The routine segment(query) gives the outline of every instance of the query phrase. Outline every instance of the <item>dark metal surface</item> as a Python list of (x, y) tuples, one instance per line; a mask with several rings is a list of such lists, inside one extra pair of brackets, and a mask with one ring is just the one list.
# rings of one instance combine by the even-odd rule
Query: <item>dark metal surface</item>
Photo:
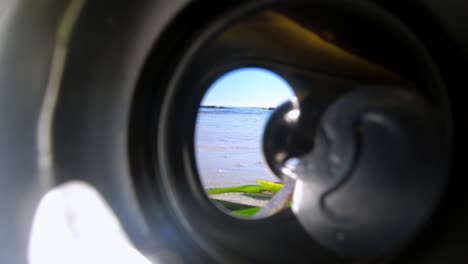
[[(426, 142), (435, 135), (403, 129), (391, 119), (374, 119), (374, 114), (362, 129), (371, 135), (358, 144), (350, 133), (346, 135), (355, 146), (348, 157), (379, 162), (365, 165), (356, 162), (348, 177), (338, 175), (336, 181), (324, 178), (333, 190), (322, 198), (309, 191), (313, 197), (299, 199), (298, 212), (317, 209), (317, 214), (299, 213), (305, 231), (290, 210), (268, 219), (249, 222), (233, 219), (216, 210), (202, 193), (193, 164), (191, 138), (194, 127), (190, 125), (207, 84), (228, 69), (250, 64), (270, 68), (290, 80), (302, 100), (317, 87), (327, 87), (332, 73), (349, 77), (335, 83), (332, 99), (345, 93), (358, 82), (370, 84), (384, 80), (411, 80), (431, 102), (444, 111), (449, 106), (439, 83), (445, 83), (454, 106), (456, 120), (463, 124), (465, 103), (462, 93), (466, 78), (466, 23), (463, 19), (466, 2), (452, 0), (447, 2), (427, 1), (405, 4), (383, 1), (295, 1), (286, 12), (288, 0), (276, 11), (325, 38), (334, 46), (376, 62), (380, 75), (366, 76), (370, 66), (363, 61), (353, 68), (334, 59), (334, 53), (308, 51), (300, 37), (277, 33), (270, 23), (254, 30), (241, 24), (241, 34), (224, 35), (228, 41), (205, 47), (207, 52), (194, 62), (183, 64), (197, 50), (192, 45), (202, 34), (215, 34), (259, 8), (277, 1), (228, 1), (210, 5), (180, 0), (136, 1), (86, 1), (66, 49), (67, 56), (59, 84), (60, 90), (50, 129), (51, 146), (50, 175), (41, 172), (39, 129), (40, 112), (50, 79), (60, 24), (71, 1), (39, 0), (9, 1), (8, 12), (0, 15), (0, 139), (0, 263), (26, 263), (29, 230), (37, 203), (44, 193), (57, 184), (71, 180), (82, 180), (96, 187), (110, 204), (135, 246), (149, 256), (167, 248), (189, 262), (204, 263), (218, 261), (232, 262), (289, 260), (324, 263), (344, 263), (343, 258), (335, 256), (327, 247), (346, 255), (365, 255), (385, 252), (401, 242), (407, 242), (417, 225), (425, 221), (433, 204), (421, 204), (424, 199), (436, 199), (441, 187), (436, 185), (437, 163), (415, 163), (393, 166), (392, 159), (381, 153), (402, 152), (397, 158), (409, 160), (426, 147), (431, 148), (418, 160), (431, 160), (434, 145)], [(463, 159), (466, 152), (465, 128), (457, 124), (454, 172), (450, 178), (448, 191), (426, 229), (397, 261), (404, 263), (467, 263), (466, 246), (467, 193)], [(411, 40), (418, 39), (434, 59), (436, 67), (423, 58), (420, 45), (413, 45)], [(382, 22), (390, 16), (411, 30), (393, 30), (392, 23)], [(419, 122), (417, 110), (412, 117), (396, 116), (412, 126)], [(301, 188), (313, 190), (316, 179), (305, 177)], [(152, 145), (160, 128), (165, 130), (168, 139), (160, 138), (157, 146)], [(158, 116), (163, 100), (170, 115)], [(384, 166), (385, 174), (378, 178), (369, 177)], [(402, 139), (392, 132), (394, 128), (404, 131)], [(175, 75), (187, 69), (191, 71), (176, 80)], [(306, 204), (323, 200), (323, 207)], [(167, 95), (169, 79), (175, 88)], [(426, 182), (420, 174), (435, 176)], [(281, 257), (273, 254), (278, 247), (282, 248)], [(154, 156), (154, 149), (159, 149), (163, 155)], [(396, 144), (401, 140), (409, 140), (407, 145)], [(374, 239), (382, 239), (382, 243), (370, 244)], [(312, 168), (303, 168), (305, 176)], [(339, 220), (354, 219), (351, 224)], [(327, 228), (317, 230), (316, 223)], [(436, 76), (441, 71), (442, 81)]]
[(340, 98), (328, 108), (322, 116), (315, 140), (316, 145), (312, 153), (302, 156), (296, 172), (298, 179), (293, 204), (293, 210), (309, 233), (325, 246), (341, 254), (348, 256), (370, 257), (389, 254), (405, 245), (425, 222), (437, 204), (444, 189), (448, 174), (449, 158), (446, 154), (450, 149), (446, 129), (439, 113), (423, 98), (400, 88), (390, 87), (370, 87), (366, 89), (358, 89)]
[(68, 1), (58, 1), (40, 0), (32, 2), (9, 2), (8, 9), (3, 5), (5, 13), (1, 13), (0, 40), (0, 209), (0, 263), (27, 263), (27, 252), (30, 229), (35, 210), (40, 198), (50, 186), (52, 175), (41, 175), (39, 167), (38, 152), (38, 139), (37, 135), (39, 114), (44, 97), (55, 39), (55, 32)]

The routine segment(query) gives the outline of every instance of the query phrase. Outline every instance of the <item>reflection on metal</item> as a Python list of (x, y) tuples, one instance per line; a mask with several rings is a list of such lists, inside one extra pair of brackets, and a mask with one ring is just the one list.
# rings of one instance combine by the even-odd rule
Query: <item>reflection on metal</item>
[(296, 182), (292, 180), (287, 180), (284, 185), (282, 189), (277, 193), (273, 197), (252, 219), (260, 219), (268, 217), (273, 215), (279, 212), (285, 208), (291, 200), (293, 195)]
[[(371, 82), (377, 80), (395, 84), (409, 84), (403, 78), (379, 65), (351, 53), (327, 41), (309, 29), (297, 23), (292, 19), (275, 11), (268, 10), (248, 17), (222, 33), (214, 43), (209, 56), (226, 57), (223, 62), (247, 61), (251, 63), (257, 63), (275, 70), (282, 76), (286, 76), (291, 73), (297, 73), (312, 76), (319, 79), (336, 78), (357, 82)], [(300, 99), (310, 92), (310, 87), (303, 89), (293, 85), (296, 93)]]
[(41, 180), (48, 185), (48, 181), (53, 177), (52, 164), (53, 155), (52, 150), (52, 124), (56, 105), (59, 94), (62, 75), (65, 65), (68, 46), (72, 31), (76, 21), (85, 2), (85, 0), (74, 0), (70, 2), (57, 30), (55, 43), (47, 86), (39, 117), (39, 121), (37, 133), (38, 151), (39, 165)]
[[(30, 238), (29, 253), (29, 263), (34, 264), (91, 263), (125, 263), (148, 264), (151, 263), (132, 246), (115, 215), (104, 200), (95, 189), (85, 183), (77, 182), (70, 182), (48, 192), (42, 199), (39, 205), (34, 218)], [(163, 252), (164, 256), (168, 254)]]
[(294, 109), (286, 113), (285, 117), (285, 121), (288, 122), (297, 122), (298, 117), (299, 119), (300, 114), (300, 110), (298, 109)]

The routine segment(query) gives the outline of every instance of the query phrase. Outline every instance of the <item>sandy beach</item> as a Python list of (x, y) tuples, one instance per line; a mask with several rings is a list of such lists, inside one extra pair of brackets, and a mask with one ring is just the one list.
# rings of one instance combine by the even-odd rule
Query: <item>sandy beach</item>
[(255, 196), (256, 197), (245, 194), (239, 193), (226, 193), (222, 194), (210, 195), (210, 198), (229, 202), (236, 203), (248, 206), (261, 207), (266, 206), (264, 205), (268, 202), (269, 198), (265, 197)]

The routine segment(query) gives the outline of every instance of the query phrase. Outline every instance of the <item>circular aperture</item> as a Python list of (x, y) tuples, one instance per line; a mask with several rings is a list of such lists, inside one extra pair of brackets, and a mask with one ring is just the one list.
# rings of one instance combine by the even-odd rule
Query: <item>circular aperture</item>
[(254, 216), (257, 211), (264, 206), (283, 185), (279, 178), (272, 173), (264, 161), (261, 143), (266, 122), (278, 105), (295, 97), (290, 85), (279, 75), (271, 71), (261, 68), (248, 67), (235, 69), (226, 73), (217, 79), (208, 89), (200, 105), (197, 117), (194, 142), (197, 165), (202, 184), (207, 194), (216, 205), (224, 211), (234, 216), (248, 219)]
[[(315, 121), (319, 119), (330, 104), (358, 87), (373, 85), (404, 86), (410, 91), (429, 97), (435, 105), (444, 107), (444, 97), (440, 95), (440, 83), (430, 61), (417, 41), (385, 11), (371, 5), (358, 5), (353, 2), (298, 1), (299, 5), (283, 2), (270, 5), (239, 5), (239, 9), (227, 10), (226, 14), (200, 25), (197, 35), (182, 36), (178, 26), (192, 23), (182, 23), (169, 32), (182, 38), (163, 47), (175, 53), (168, 53), (166, 62), (159, 42), (151, 56), (142, 81), (141, 99), (135, 105), (146, 114), (146, 120), (137, 110), (134, 115), (140, 131), (136, 135), (133, 144), (138, 152), (147, 155), (141, 170), (148, 173), (140, 181), (149, 189), (142, 197), (149, 200), (153, 214), (149, 214), (158, 234), (166, 232), (172, 240), (175, 236), (170, 232), (181, 229), (177, 234), (185, 239), (173, 242), (174, 248), (182, 248), (185, 242), (191, 249), (200, 246), (218, 260), (235, 259), (244, 262), (248, 259), (266, 262), (302, 260), (306, 254), (312, 261), (342, 263), (342, 256), (317, 242), (316, 238), (305, 231), (303, 224), (298, 221), (299, 212), (288, 210), (261, 221), (241, 221), (252, 217), (261, 206), (242, 204), (228, 199), (220, 200), (216, 195), (236, 195), (245, 198), (255, 198), (245, 191), (218, 193), (212, 189), (230, 188), (248, 185), (262, 186), (256, 179), (263, 180), (275, 187), (278, 181), (263, 162), (261, 141), (268, 116), (282, 109), (269, 110), (278, 105), (257, 103), (254, 99), (264, 99), (271, 95), (272, 86), (258, 96), (254, 92), (264, 89), (253, 80), (243, 82), (252, 86), (242, 93), (241, 84), (225, 88), (231, 92), (216, 92), (225, 81), (249, 70), (273, 73), (280, 79), (293, 87), (300, 109), (302, 120), (308, 116)], [(300, 158), (315, 144), (308, 144), (304, 151), (295, 152), (283, 159), (276, 159), (280, 167), (295, 168)], [(306, 139), (313, 138), (318, 122), (298, 122)], [(278, 247), (279, 240), (289, 248), (281, 254), (271, 255)], [(239, 99), (234, 103), (210, 98), (217, 98)], [(254, 117), (253, 113), (264, 111), (264, 118)], [(159, 210), (167, 210), (169, 216), (166, 220)], [(261, 192), (267, 201), (273, 193)], [(286, 119), (298, 117), (293, 111)], [(140, 164), (142, 159), (134, 157), (136, 164)], [(143, 89), (151, 93), (152, 97), (145, 95)], [(246, 208), (248, 215), (238, 213)], [(253, 65), (261, 68), (240, 68)], [(159, 224), (167, 220), (167, 227)], [(229, 138), (232, 134), (240, 138)]]

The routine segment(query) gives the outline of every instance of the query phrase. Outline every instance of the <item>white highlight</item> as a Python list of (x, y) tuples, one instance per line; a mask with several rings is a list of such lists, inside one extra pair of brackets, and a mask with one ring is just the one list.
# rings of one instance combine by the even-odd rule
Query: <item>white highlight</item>
[(290, 176), (292, 175), (292, 171), (288, 168), (284, 167), (282, 168), (281, 169), (281, 173), (282, 171), (285, 175)]
[(303, 194), (302, 192), (303, 188), (302, 184), (303, 184), (301, 180), (297, 180), (292, 200), (291, 208), (294, 213), (297, 214), (298, 214), (300, 206), (300, 204), (302, 201)]
[(109, 207), (95, 189), (86, 184), (78, 182), (72, 182), (53, 189), (42, 198), (34, 218), (30, 238), (28, 255), (30, 264), (51, 264), (114, 263), (151, 264), (147, 259), (132, 246), (116, 217)]
[(286, 113), (284, 118), (285, 118), (286, 123), (287, 122), (296, 122), (300, 115), (300, 111), (299, 109), (295, 109), (293, 110), (292, 110)]
[(43, 103), (40, 110), (37, 136), (39, 164), (40, 174), (42, 182), (48, 186), (49, 180), (53, 177), (52, 164), (53, 157), (52, 148), (53, 150), (51, 134), (52, 134), (53, 119), (61, 84), (64, 67), (66, 60), (68, 44), (70, 39), (72, 30), (86, 0), (74, 0), (70, 2), (60, 22), (56, 35), (55, 44), (52, 56), (51, 66), (48, 78), (47, 89), (46, 87)]

